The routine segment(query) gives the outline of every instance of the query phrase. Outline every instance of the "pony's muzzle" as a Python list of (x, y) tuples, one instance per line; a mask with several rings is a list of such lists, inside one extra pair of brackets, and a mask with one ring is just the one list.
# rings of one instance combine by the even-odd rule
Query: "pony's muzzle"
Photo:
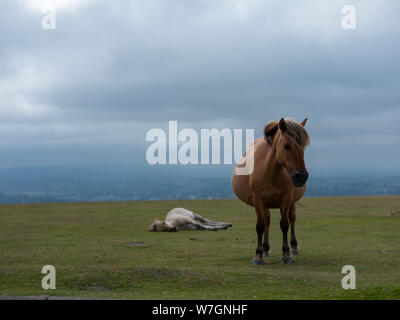
[(304, 186), (309, 176), (308, 172), (306, 171), (304, 172), (296, 171), (292, 173), (291, 176), (293, 182), (296, 187), (300, 187)]

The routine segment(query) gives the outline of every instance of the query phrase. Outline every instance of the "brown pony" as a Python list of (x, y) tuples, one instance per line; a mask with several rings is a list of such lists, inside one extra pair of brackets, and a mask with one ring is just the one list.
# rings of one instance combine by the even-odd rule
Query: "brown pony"
[[(237, 170), (241, 164), (237, 165), (232, 176), (232, 189), (239, 199), (255, 208), (257, 219), (256, 229), (258, 237), (258, 243), (253, 264), (258, 265), (264, 264), (263, 256), (267, 256), (270, 248), (269, 244), (270, 208), (280, 208), (281, 217), (280, 224), (283, 235), (283, 242), (281, 264), (292, 263), (291, 255), (298, 255), (297, 242), (295, 234), (295, 205), (302, 197), (306, 190), (306, 183), (308, 176), (304, 160), (304, 149), (309, 143), (309, 136), (304, 128), (307, 118), (301, 124), (291, 119), (282, 119), (278, 121), (271, 121), (264, 126), (264, 136), (255, 140), (253, 145), (246, 151), (241, 162), (252, 161), (253, 169), (249, 175), (238, 175)], [(287, 234), (289, 228), (289, 221), (291, 230), (291, 249), (289, 253)], [(255, 152), (248, 152), (252, 147)], [(261, 242), (264, 233), (264, 243)]]

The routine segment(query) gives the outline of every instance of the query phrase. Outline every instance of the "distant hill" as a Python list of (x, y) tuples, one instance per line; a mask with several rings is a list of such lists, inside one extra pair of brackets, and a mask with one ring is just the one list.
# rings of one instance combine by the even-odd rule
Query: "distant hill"
[[(165, 167), (161, 170), (150, 168), (113, 168), (101, 169), (74, 167), (25, 167), (23, 168), (0, 169), (0, 203), (31, 203), (54, 202), (107, 201), (135, 200), (208, 199), (234, 198), (230, 183), (230, 168), (225, 168), (219, 172), (220, 176), (205, 169), (192, 171), (186, 168), (181, 171), (177, 168)], [(371, 195), (400, 195), (400, 175), (366, 176), (315, 176), (311, 175), (306, 196), (348, 196)]]

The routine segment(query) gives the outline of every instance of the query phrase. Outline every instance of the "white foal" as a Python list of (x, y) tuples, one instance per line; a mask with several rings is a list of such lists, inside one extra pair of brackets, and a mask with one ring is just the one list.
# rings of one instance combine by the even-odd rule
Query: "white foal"
[(215, 222), (205, 218), (189, 210), (182, 208), (173, 208), (167, 215), (165, 221), (161, 221), (156, 218), (153, 223), (149, 227), (149, 231), (176, 231), (185, 229), (188, 230), (210, 230), (215, 231), (221, 229), (226, 229), (233, 225), (229, 223), (219, 222)]

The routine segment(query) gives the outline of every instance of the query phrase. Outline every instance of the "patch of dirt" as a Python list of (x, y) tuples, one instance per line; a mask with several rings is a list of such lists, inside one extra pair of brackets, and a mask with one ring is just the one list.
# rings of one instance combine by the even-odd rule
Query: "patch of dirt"
[(112, 290), (110, 289), (105, 287), (97, 284), (96, 283), (94, 284), (91, 286), (90, 285), (87, 289), (89, 290), (100, 291)]
[(128, 243), (128, 246), (133, 247), (141, 247), (146, 246), (145, 243), (141, 242), (135, 242), (131, 243)]

